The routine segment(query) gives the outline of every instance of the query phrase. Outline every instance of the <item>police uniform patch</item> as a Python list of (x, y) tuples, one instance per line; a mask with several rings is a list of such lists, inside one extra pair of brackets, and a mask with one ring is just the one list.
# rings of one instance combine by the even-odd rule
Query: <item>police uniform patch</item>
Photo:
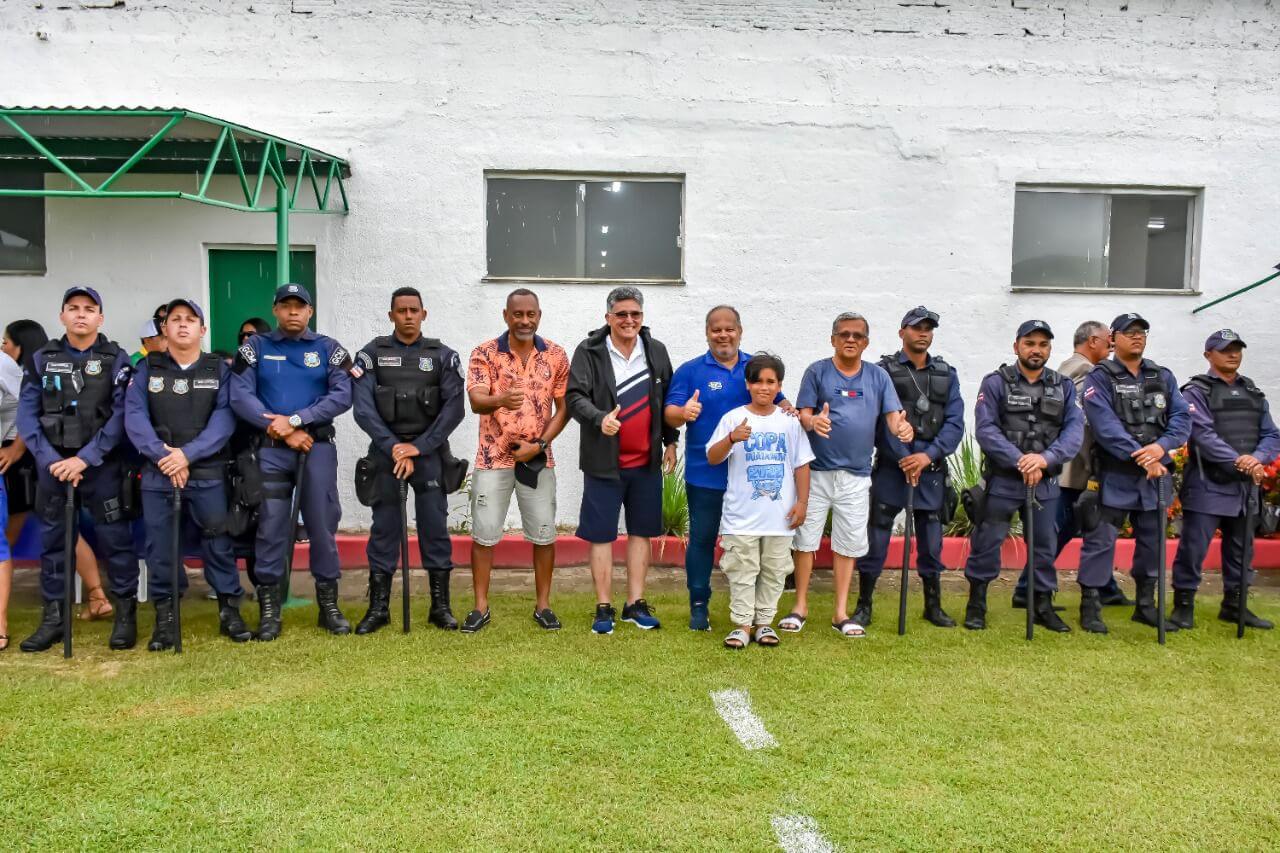
[(372, 370), (374, 366), (372, 358), (366, 351), (360, 351), (357, 355), (357, 359), (361, 366), (365, 370)]
[(73, 365), (68, 362), (47, 362), (44, 367), (44, 372), (48, 373), (69, 374), (73, 372)]
[(459, 377), (463, 376), (459, 355), (455, 351), (450, 358), (450, 367), (457, 373)]
[(1166, 400), (1164, 394), (1154, 395), (1153, 403), (1156, 409), (1166, 409)]
[(215, 379), (198, 379), (193, 381), (193, 387), (198, 390), (218, 390), (220, 386), (219, 380)]
[(130, 381), (133, 371), (131, 367), (127, 364), (120, 369), (114, 379), (114, 385), (125, 385)]
[(304, 354), (303, 362), (305, 367), (312, 368), (318, 367), (320, 364), (320, 355), (318, 351), (312, 351)]
[(353, 364), (349, 370), (349, 373), (353, 379), (359, 380), (364, 374), (364, 370), (359, 365)]
[(429, 357), (419, 357), (419, 370), (425, 372), (430, 372), (434, 370), (433, 360)]
[(379, 356), (377, 360), (378, 367), (398, 367), (402, 366), (402, 358), (398, 356)]
[(148, 383), (148, 391), (152, 393), (159, 393), (163, 391), (164, 387), (164, 377), (160, 376), (150, 376)]
[(190, 389), (190, 381), (184, 378), (182, 379), (174, 379), (172, 385), (173, 392), (178, 395), (186, 395)]
[(96, 376), (102, 373), (102, 364), (101, 360), (96, 359), (86, 360), (84, 368), (85, 375)]
[(238, 352), (241, 357), (249, 364), (252, 365), (257, 363), (257, 356), (253, 348), (248, 343), (239, 347)]
[(348, 358), (348, 354), (344, 348), (339, 346), (332, 353), (329, 360), (330, 365), (335, 366), (340, 366)]

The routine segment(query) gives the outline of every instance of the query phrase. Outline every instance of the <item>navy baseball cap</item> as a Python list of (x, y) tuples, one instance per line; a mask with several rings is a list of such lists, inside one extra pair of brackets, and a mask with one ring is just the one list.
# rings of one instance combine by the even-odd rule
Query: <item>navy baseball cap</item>
[(205, 314), (201, 306), (195, 300), (184, 298), (175, 298), (169, 302), (166, 308), (166, 316), (173, 311), (174, 307), (184, 306), (193, 312), (199, 320), (202, 326), (206, 324)]
[(1016, 339), (1020, 339), (1035, 332), (1039, 332), (1045, 334), (1049, 339), (1053, 339), (1054, 335), (1048, 323), (1042, 320), (1029, 320), (1022, 323), (1018, 328), (1016, 335)]
[(314, 305), (312, 299), (306, 287), (300, 284), (293, 283), (289, 283), (281, 286), (276, 290), (273, 302), (273, 304), (277, 304), (287, 299), (293, 298), (298, 299), (308, 306)]
[(102, 306), (102, 300), (98, 292), (93, 288), (81, 285), (69, 287), (64, 293), (62, 303), (65, 306), (70, 299), (79, 295), (86, 296), (93, 300), (101, 310)]
[(1222, 329), (1211, 334), (1205, 341), (1205, 351), (1221, 351), (1232, 345), (1237, 344), (1242, 347), (1248, 346), (1235, 332), (1229, 329)]
[(1127, 313), (1117, 316), (1112, 322), (1110, 328), (1112, 332), (1121, 332), (1136, 324), (1141, 326), (1145, 330), (1150, 330), (1150, 323), (1137, 313)]
[(926, 321), (932, 322), (935, 327), (940, 324), (940, 319), (938, 314), (929, 310), (923, 306), (918, 306), (912, 309), (903, 317), (900, 328), (910, 327)]

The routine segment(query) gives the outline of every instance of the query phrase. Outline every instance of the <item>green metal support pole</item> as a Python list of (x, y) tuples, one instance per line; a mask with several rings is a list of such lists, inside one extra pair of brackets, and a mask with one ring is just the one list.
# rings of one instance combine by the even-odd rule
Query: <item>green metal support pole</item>
[(289, 228), (289, 195), (287, 186), (282, 183), (277, 183), (277, 205), (276, 209), (277, 223), (277, 286), (289, 283), (290, 279)]
[[(1258, 281), (1197, 307), (1192, 310), (1193, 314), (1197, 313), (1233, 298), (1251, 290), (1261, 286), (1275, 279), (1280, 276), (1280, 272), (1276, 272)], [(1280, 264), (1278, 264), (1275, 269), (1280, 270)]]

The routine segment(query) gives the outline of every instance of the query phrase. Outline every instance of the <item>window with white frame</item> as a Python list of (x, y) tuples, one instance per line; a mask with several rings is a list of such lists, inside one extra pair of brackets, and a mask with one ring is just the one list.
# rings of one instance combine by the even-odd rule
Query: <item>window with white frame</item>
[[(0, 196), (0, 273), (43, 274), (46, 270), (45, 241), (45, 206), (43, 197)], [(43, 189), (44, 175), (36, 173), (0, 173), (0, 189)]]
[(1193, 269), (1199, 189), (1034, 186), (1018, 185), (1016, 192), (1013, 235), (1012, 286), (1016, 289), (1045, 289), (1194, 291)]
[(542, 173), (486, 172), (487, 280), (532, 279), (583, 280), (682, 281), (682, 240), (683, 176), (591, 175), (550, 175)]

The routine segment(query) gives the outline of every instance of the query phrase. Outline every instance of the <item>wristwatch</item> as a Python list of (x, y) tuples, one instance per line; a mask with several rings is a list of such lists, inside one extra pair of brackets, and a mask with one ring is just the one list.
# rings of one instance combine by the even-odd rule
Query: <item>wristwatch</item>
[(541, 450), (545, 452), (546, 448), (547, 450), (548, 442), (540, 437), (536, 439), (532, 442), (538, 444)]
[(299, 428), (303, 425), (302, 418), (297, 414), (293, 414), (288, 419), (288, 424), (295, 429)]

